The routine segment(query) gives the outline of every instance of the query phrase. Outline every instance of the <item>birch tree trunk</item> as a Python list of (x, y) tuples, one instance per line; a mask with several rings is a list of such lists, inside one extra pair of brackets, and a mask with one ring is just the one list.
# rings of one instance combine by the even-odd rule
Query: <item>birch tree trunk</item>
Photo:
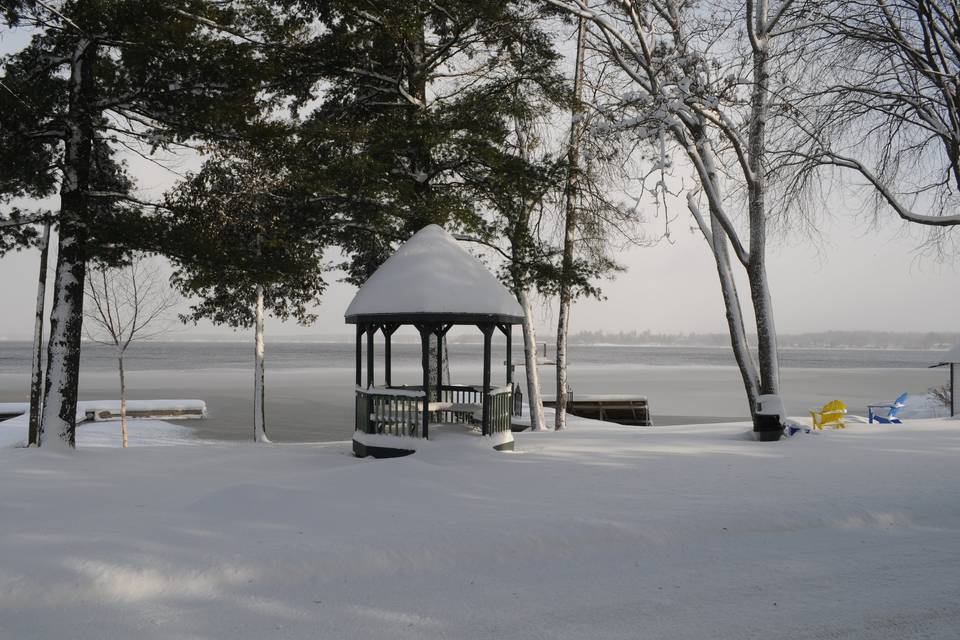
[(740, 298), (736, 286), (730, 262), (728, 234), (720, 222), (718, 210), (723, 204), (719, 192), (720, 186), (719, 177), (712, 159), (712, 147), (702, 128), (694, 128), (695, 136), (687, 150), (687, 154), (698, 168), (702, 183), (710, 188), (707, 189), (711, 223), (708, 227), (697, 206), (694, 193), (687, 193), (688, 208), (693, 215), (714, 256), (721, 288), (731, 344), (743, 382), (751, 417), (755, 422), (756, 402), (760, 386), (760, 377), (748, 345)]
[(579, 148), (581, 125), (580, 121), (582, 85), (583, 81), (586, 28), (586, 21), (579, 16), (574, 79), (574, 103), (571, 124), (568, 158), (569, 165), (566, 197), (562, 267), (562, 279), (560, 284), (556, 357), (557, 392), (555, 416), (555, 430), (561, 430), (566, 426), (567, 386), (567, 340), (572, 300), (570, 277), (573, 267), (575, 232), (577, 224), (577, 194), (580, 166), (580, 157)]
[(765, 199), (767, 186), (766, 171), (766, 137), (769, 108), (769, 35), (767, 31), (769, 8), (769, 0), (760, 0), (755, 4), (754, 35), (752, 39), (753, 59), (753, 82), (751, 100), (751, 118), (748, 131), (750, 180), (748, 185), (750, 229), (750, 258), (747, 269), (757, 328), (761, 394), (779, 394), (779, 372), (778, 351), (771, 296), (765, 265), (766, 234), (767, 226)]
[(86, 202), (85, 193), (89, 186), (93, 136), (93, 66), (97, 45), (82, 37), (71, 57), (71, 69), (68, 81), (70, 95), (68, 111), (64, 124), (68, 134), (65, 142), (59, 225), (59, 239), (53, 301), (50, 317), (50, 338), (48, 344), (47, 369), (38, 442), (41, 446), (74, 448), (84, 299), (84, 283), (86, 272)]
[(122, 448), (128, 448), (128, 432), (127, 409), (126, 396), (125, 375), (122, 351), (118, 358), (118, 364), (120, 384), (120, 410), (121, 422)]
[(716, 261), (732, 348), (742, 378), (751, 416), (755, 414), (757, 397), (759, 390), (757, 368), (749, 349), (740, 300), (730, 263), (727, 237), (720, 228), (719, 222), (714, 218), (711, 222), (715, 261)]
[(42, 396), (43, 374), (42, 368), (43, 334), (43, 324), (45, 309), (47, 270), (51, 225), (49, 221), (45, 224), (40, 246), (41, 252), (34, 332), (29, 417), (28, 444), (32, 446), (39, 446), (40, 419)]
[(254, 441), (260, 443), (269, 443), (265, 427), (265, 353), (264, 330), (264, 298), (262, 285), (257, 285), (256, 290), (255, 317), (255, 369), (254, 392)]
[(531, 428), (534, 432), (545, 429), (545, 424), (537, 354), (537, 347), (535, 329), (533, 322), (533, 309), (529, 297), (528, 290), (520, 289), (517, 298), (524, 310), (523, 324), (524, 350), (528, 405)]
[(751, 416), (755, 414), (757, 396), (759, 392), (759, 383), (757, 369), (749, 349), (739, 296), (730, 264), (728, 241), (727, 237), (716, 217), (712, 213), (710, 227), (708, 228), (694, 201), (692, 193), (688, 197), (688, 206), (709, 245), (715, 260), (722, 293), (732, 349), (742, 377)]

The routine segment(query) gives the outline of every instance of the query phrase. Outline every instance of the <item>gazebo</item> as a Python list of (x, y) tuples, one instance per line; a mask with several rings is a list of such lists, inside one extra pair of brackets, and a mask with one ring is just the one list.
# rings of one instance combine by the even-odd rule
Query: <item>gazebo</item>
[[(511, 419), (513, 412), (513, 391), (511, 366), (512, 326), (522, 321), (523, 310), (508, 290), (473, 256), (438, 225), (426, 226), (410, 238), (364, 283), (345, 312), (346, 323), (356, 325), (356, 406), (353, 446), (355, 456), (393, 457), (411, 454), (424, 439), (430, 439), (431, 428), (442, 430), (449, 424), (456, 429), (473, 432), (476, 427), (494, 450), (513, 450)], [(483, 336), (483, 381), (476, 385), (442, 384), (443, 336), (455, 325), (477, 326)], [(417, 328), (421, 341), (422, 385), (393, 385), (391, 373), (391, 336), (404, 324)], [(491, 387), (491, 340), (496, 329), (506, 335), (506, 373), (504, 386)], [(375, 385), (374, 340), (379, 331), (384, 339), (383, 385)], [(435, 378), (431, 379), (429, 343), (431, 335), (437, 338)], [(363, 337), (366, 336), (366, 375), (363, 379)]]
[(954, 346), (954, 348), (940, 356), (940, 362), (930, 366), (934, 368), (948, 365), (950, 373), (950, 388), (952, 400), (950, 410), (950, 415), (953, 416), (960, 414), (960, 397), (958, 397), (958, 386), (960, 386), (960, 345)]

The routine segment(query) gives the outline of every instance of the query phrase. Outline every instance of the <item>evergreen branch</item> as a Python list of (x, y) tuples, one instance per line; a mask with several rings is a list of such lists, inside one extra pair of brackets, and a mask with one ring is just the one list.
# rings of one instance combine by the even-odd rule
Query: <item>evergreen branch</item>
[(169, 209), (166, 205), (142, 200), (133, 196), (121, 192), (103, 191), (86, 191), (84, 195), (94, 198), (107, 198), (126, 201), (131, 203), (156, 209)]
[(4, 220), (0, 220), (0, 229), (17, 227), (42, 222), (50, 221), (52, 218), (49, 211), (45, 211), (43, 212), (24, 217), (12, 218)]
[(172, 12), (183, 17), (208, 27), (212, 29), (227, 33), (247, 42), (261, 46), (267, 45), (268, 43), (252, 38), (245, 34), (208, 18), (196, 15), (183, 10), (178, 7), (168, 7)]
[(44, 8), (51, 13), (63, 20), (67, 24), (75, 29), (84, 35), (88, 35), (85, 31), (69, 18), (59, 11), (41, 0), (35, 0), (36, 4)]

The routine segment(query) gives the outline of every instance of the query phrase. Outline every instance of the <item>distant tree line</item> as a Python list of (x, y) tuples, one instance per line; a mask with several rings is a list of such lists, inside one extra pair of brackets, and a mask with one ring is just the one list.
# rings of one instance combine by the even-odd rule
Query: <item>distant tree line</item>
[[(826, 331), (794, 334), (779, 334), (779, 348), (838, 348), (944, 350), (960, 342), (960, 332), (893, 332), (871, 331)], [(631, 344), (635, 345), (729, 347), (729, 335), (722, 333), (678, 333), (674, 334), (632, 330), (628, 332), (582, 331), (570, 336), (570, 343), (581, 345), (610, 344)], [(756, 335), (748, 335), (748, 343), (754, 348), (757, 343)]]

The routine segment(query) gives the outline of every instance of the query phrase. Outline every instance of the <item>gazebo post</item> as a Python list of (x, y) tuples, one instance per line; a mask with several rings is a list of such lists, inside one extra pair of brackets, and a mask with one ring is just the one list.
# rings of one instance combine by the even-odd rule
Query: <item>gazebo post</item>
[(442, 326), (438, 326), (437, 330), (435, 334), (437, 339), (436, 366), (437, 375), (436, 376), (436, 397), (438, 402), (443, 402), (443, 392), (442, 388), (443, 384), (443, 369), (442, 365), (443, 361), (443, 335)]
[(490, 434), (489, 427), (490, 414), (489, 395), (490, 391), (491, 363), (491, 340), (494, 327), (490, 324), (478, 325), (484, 335), (483, 376), (482, 419), (482, 435), (486, 436)]
[(429, 338), (431, 331), (429, 326), (425, 325), (417, 325), (421, 338), (421, 344), (423, 391), (424, 394), (422, 408), (422, 437), (428, 440), (429, 420), (430, 383), (429, 368)]
[(359, 388), (362, 382), (362, 336), (365, 331), (365, 325), (359, 321), (356, 326), (356, 373), (355, 377), (356, 387)]
[(369, 388), (375, 386), (374, 369), (374, 337), (377, 330), (377, 326), (374, 322), (367, 326), (367, 387)]
[(443, 365), (443, 340), (448, 331), (454, 325), (441, 325), (436, 326), (434, 334), (437, 338), (437, 354), (436, 363), (437, 367), (436, 388), (436, 393), (437, 401), (443, 401)]
[(395, 323), (385, 323), (382, 327), (385, 339), (385, 346), (384, 350), (385, 362), (385, 386), (388, 387), (392, 386), (392, 365), (391, 342), (393, 333), (398, 329), (400, 325)]
[(506, 353), (505, 361), (506, 365), (506, 385), (512, 385), (513, 379), (512, 350), (512, 325), (508, 324), (498, 324), (497, 327), (504, 335), (506, 340), (506, 345), (505, 349)]

